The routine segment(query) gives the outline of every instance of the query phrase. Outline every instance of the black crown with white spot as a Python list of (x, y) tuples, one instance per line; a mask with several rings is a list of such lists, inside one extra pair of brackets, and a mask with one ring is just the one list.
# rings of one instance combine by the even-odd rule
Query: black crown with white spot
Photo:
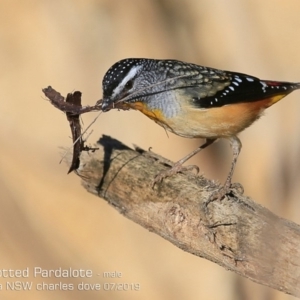
[(110, 96), (115, 88), (118, 86), (125, 76), (129, 73), (133, 66), (137, 66), (146, 64), (148, 59), (129, 58), (117, 62), (107, 71), (103, 79), (102, 84), (103, 89), (104, 97)]

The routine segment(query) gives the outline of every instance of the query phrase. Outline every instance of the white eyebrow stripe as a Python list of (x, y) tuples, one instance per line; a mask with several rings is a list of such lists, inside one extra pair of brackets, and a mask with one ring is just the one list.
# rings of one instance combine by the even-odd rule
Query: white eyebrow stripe
[(129, 80), (133, 78), (142, 67), (143, 66), (140, 65), (132, 67), (128, 74), (126, 75), (117, 87), (113, 90), (112, 94), (112, 98), (114, 98), (124, 87)]

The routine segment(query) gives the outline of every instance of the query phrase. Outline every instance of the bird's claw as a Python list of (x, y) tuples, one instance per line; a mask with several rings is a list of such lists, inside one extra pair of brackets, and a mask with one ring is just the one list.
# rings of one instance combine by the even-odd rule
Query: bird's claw
[(198, 166), (194, 165), (184, 166), (181, 164), (179, 164), (175, 163), (172, 168), (161, 172), (155, 177), (152, 184), (152, 188), (154, 187), (156, 183), (158, 183), (162, 182), (164, 178), (173, 176), (174, 175), (178, 173), (185, 173), (192, 172), (194, 169), (196, 172), (196, 174), (198, 174), (200, 170)]
[(205, 203), (205, 206), (209, 205), (208, 204), (217, 200), (222, 200), (225, 196), (230, 194), (231, 193), (237, 193), (241, 195), (244, 193), (244, 189), (242, 185), (239, 183), (233, 183), (233, 184), (229, 182), (230, 183), (226, 183), (224, 186), (217, 190), (213, 192), (209, 198)]

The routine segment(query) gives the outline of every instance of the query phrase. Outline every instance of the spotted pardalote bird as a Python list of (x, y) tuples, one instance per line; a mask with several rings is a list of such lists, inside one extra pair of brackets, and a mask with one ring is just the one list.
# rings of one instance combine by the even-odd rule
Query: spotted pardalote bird
[(103, 97), (102, 108), (104, 112), (114, 108), (119, 109), (134, 109), (140, 111), (165, 129), (185, 138), (205, 138), (206, 142), (180, 160), (170, 169), (157, 175), (154, 182), (159, 182), (165, 177), (173, 175), (182, 170), (182, 164), (197, 153), (220, 138), (226, 138), (230, 140), (233, 151), (233, 159), (230, 171), (223, 189), (226, 193), (230, 190), (232, 175), (242, 146), (237, 134), (249, 126), (260, 117), (263, 111), (293, 91), (300, 88), (300, 83), (295, 83), (264, 80), (245, 74), (215, 69), (175, 60), (162, 60), (134, 58), (129, 58), (117, 62), (108, 70), (103, 79)]

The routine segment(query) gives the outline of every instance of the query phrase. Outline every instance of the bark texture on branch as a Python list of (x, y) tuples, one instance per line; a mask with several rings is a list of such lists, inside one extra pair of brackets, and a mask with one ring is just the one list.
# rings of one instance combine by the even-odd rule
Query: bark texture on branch
[(84, 187), (90, 192), (104, 199), (126, 217), (166, 239), (181, 249), (214, 262), (227, 269), (259, 283), (295, 296), (300, 297), (300, 226), (294, 223), (279, 217), (250, 199), (234, 192), (221, 201), (215, 201), (205, 205), (210, 195), (219, 186), (201, 176), (179, 174), (166, 179), (152, 189), (152, 181), (157, 173), (168, 167), (165, 159), (158, 160), (141, 149), (132, 150), (118, 141), (104, 135), (99, 141), (100, 149), (94, 153), (81, 153), (81, 163), (78, 173), (81, 177)]

